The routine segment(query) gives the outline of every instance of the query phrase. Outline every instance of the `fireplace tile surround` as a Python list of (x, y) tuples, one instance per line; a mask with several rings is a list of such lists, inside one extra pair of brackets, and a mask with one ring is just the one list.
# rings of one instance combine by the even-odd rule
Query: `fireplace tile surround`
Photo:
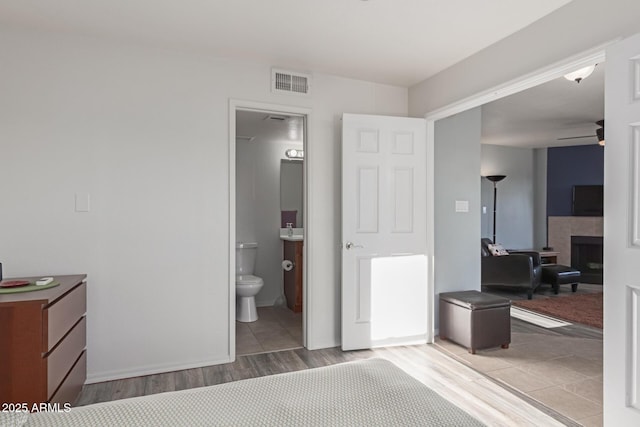
[(548, 216), (548, 246), (554, 247), (554, 251), (559, 252), (557, 259), (559, 264), (571, 266), (571, 236), (584, 236), (603, 237), (603, 217), (560, 216)]

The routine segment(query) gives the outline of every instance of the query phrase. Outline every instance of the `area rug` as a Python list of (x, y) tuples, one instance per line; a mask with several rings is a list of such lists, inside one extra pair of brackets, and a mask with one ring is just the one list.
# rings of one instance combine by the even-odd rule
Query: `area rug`
[(540, 299), (512, 301), (512, 304), (519, 307), (568, 321), (574, 323), (579, 323), (601, 329), (603, 328), (603, 292), (589, 294), (575, 295), (564, 297), (552, 297)]

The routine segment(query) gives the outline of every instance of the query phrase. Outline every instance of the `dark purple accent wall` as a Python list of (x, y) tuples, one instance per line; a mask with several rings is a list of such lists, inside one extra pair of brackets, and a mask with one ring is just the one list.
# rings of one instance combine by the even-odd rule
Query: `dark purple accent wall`
[(547, 216), (572, 216), (572, 189), (574, 185), (602, 185), (604, 180), (604, 147), (597, 145), (580, 145), (582, 146), (558, 147), (548, 148), (547, 153)]

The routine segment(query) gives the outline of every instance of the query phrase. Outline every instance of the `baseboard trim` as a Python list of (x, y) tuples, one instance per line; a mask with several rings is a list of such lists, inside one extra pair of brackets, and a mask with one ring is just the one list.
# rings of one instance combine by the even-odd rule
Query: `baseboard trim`
[(136, 367), (131, 369), (110, 371), (86, 375), (88, 376), (84, 384), (89, 384), (135, 377), (162, 373), (188, 369), (198, 368), (208, 366), (229, 363), (234, 361), (229, 357), (221, 359), (210, 359), (188, 363), (176, 364), (162, 364)]

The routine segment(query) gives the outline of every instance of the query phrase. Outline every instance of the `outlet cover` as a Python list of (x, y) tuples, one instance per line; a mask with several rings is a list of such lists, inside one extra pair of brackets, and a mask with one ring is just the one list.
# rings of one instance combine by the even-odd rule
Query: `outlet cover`
[(75, 196), (75, 212), (89, 212), (90, 210), (90, 195), (87, 193), (76, 193)]

